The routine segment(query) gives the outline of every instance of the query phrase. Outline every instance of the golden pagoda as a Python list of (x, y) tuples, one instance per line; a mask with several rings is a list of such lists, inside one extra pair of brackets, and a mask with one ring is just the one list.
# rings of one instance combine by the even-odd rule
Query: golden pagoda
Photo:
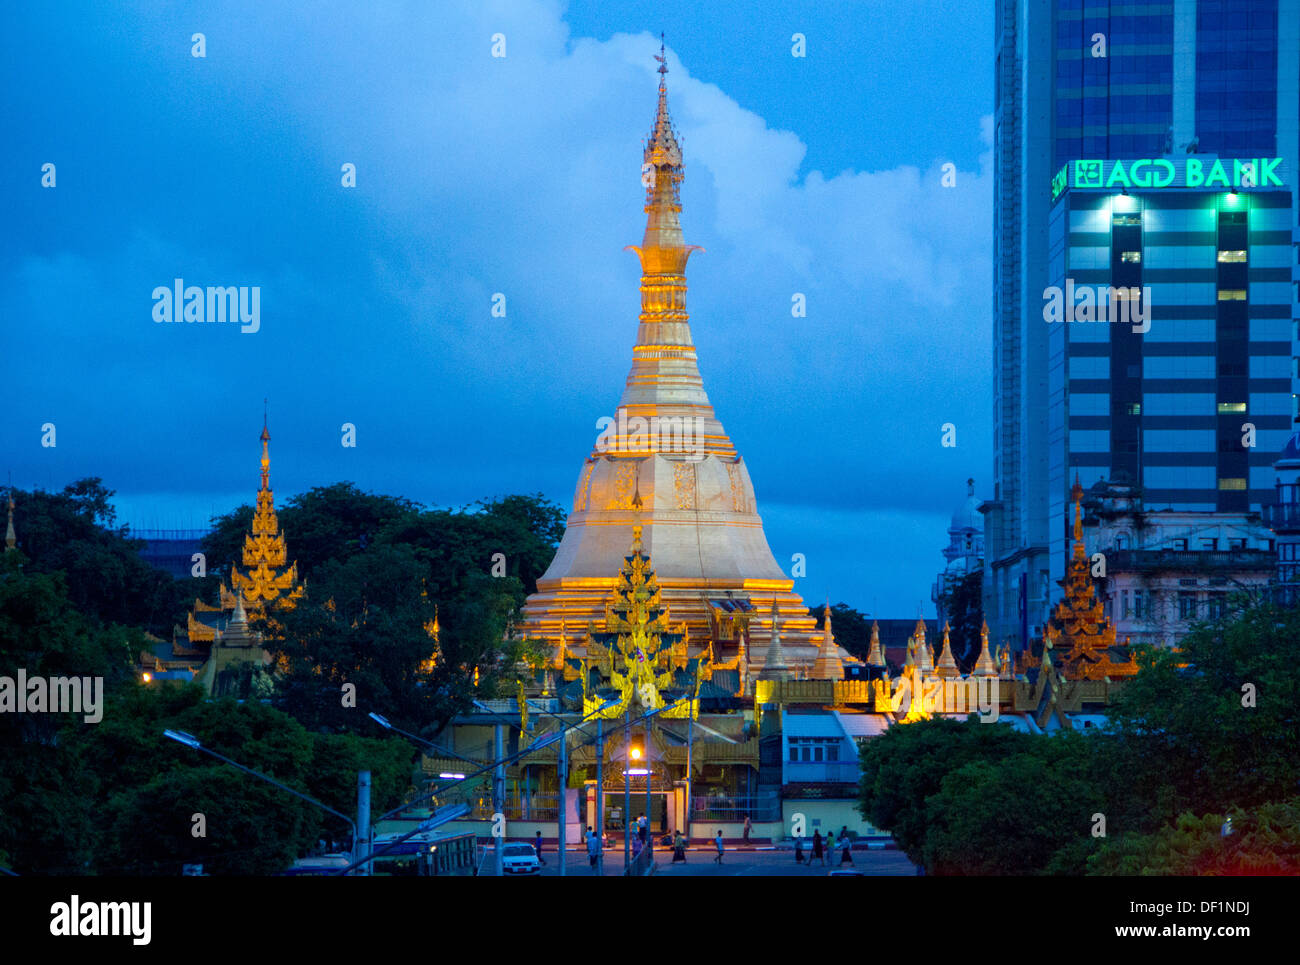
[[(561, 627), (601, 622), (606, 599), (615, 586), (615, 562), (624, 554), (633, 525), (641, 525), (646, 548), (654, 554), (662, 594), (677, 620), (684, 622), (698, 654), (712, 641), (718, 662), (735, 660), (742, 645), (735, 627), (760, 622), (759, 639), (771, 633), (770, 612), (776, 605), (790, 667), (813, 666), (822, 640), (814, 619), (768, 547), (748, 470), (717, 417), (704, 390), (686, 308), (686, 263), (698, 247), (683, 243), (680, 190), (684, 174), (682, 151), (667, 108), (666, 65), (661, 49), (657, 108), (643, 154), (646, 225), (640, 246), (630, 246), (641, 262), (640, 312), (631, 368), (618, 406), (580, 471), (565, 532), (554, 559), (523, 607), (523, 635), (561, 645)], [(582, 640), (566, 644), (571, 657), (582, 659)], [(644, 497), (644, 514), (632, 506), (637, 495)]]
[(1066, 594), (1058, 604), (1051, 619), (1051, 640), (1061, 674), (1068, 679), (1096, 680), (1134, 676), (1139, 667), (1131, 657), (1120, 663), (1113, 660), (1110, 651), (1116, 644), (1116, 630), (1104, 613), (1104, 604), (1096, 595), (1083, 539), (1081, 502), (1083, 490), (1077, 477), (1071, 494), (1074, 502), (1073, 551), (1066, 576), (1060, 583)]
[(187, 616), (186, 627), (174, 627), (171, 642), (159, 641), (152, 651), (141, 652), (137, 669), (150, 680), (187, 676), (203, 684), (210, 693), (229, 692), (229, 675), (224, 672), (248, 663), (265, 667), (271, 659), (261, 645), (261, 635), (249, 626), (255, 617), (265, 622), (274, 608), (292, 609), (305, 592), (305, 585), (298, 577), (296, 563), (288, 563), (284, 534), (280, 532), (269, 481), (269, 432), (265, 418), (262, 432), (261, 483), (257, 496), (251, 533), (246, 534), (242, 555), (243, 572), (232, 563), (231, 585), (219, 584), (216, 606), (197, 598)]
[(259, 611), (272, 601), (291, 609), (305, 591), (297, 576), (296, 563), (288, 563), (284, 535), (279, 531), (272, 490), (269, 485), (269, 431), (265, 420), (260, 438), (262, 445), (260, 489), (257, 494), (251, 533), (246, 534), (242, 557), (243, 572), (232, 564), (231, 580), (232, 588), (241, 593), (247, 606)]
[(602, 630), (591, 629), (588, 634), (591, 645), (588, 652), (601, 652), (606, 656), (607, 688), (584, 694), (584, 716), (619, 717), (630, 711), (637, 715), (660, 708), (665, 719), (698, 716), (698, 674), (691, 674), (695, 681), (693, 690), (681, 686), (682, 668), (674, 665), (673, 652), (683, 635), (670, 630), (669, 618), (650, 558), (643, 550), (641, 526), (633, 526), (631, 553), (626, 556)]

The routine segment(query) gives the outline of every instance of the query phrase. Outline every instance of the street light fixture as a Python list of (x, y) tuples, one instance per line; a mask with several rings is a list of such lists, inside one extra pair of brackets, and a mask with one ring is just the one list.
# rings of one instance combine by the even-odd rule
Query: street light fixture
[(357, 824), (353, 819), (321, 802), (274, 779), (225, 756), (204, 746), (199, 738), (186, 732), (164, 729), (163, 736), (215, 758), (241, 771), (259, 779), (293, 795), (345, 821), (352, 830), (352, 852), (355, 861), (359, 837)]

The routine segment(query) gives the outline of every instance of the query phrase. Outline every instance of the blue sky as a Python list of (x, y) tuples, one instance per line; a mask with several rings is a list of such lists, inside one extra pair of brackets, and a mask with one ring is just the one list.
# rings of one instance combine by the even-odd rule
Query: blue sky
[[(138, 527), (192, 527), (253, 497), (263, 397), (269, 397), (276, 498), (342, 479), (435, 505), (463, 505), (494, 494), (540, 491), (569, 509), (579, 466), (621, 393), (637, 325), (639, 265), (623, 247), (641, 239), (640, 146), (653, 118), (659, 31), (668, 35), (669, 101), (687, 159), (682, 218), (687, 241), (706, 248), (689, 266), (691, 324), (710, 401), (749, 465), (770, 544), (786, 571), (795, 552), (808, 559), (796, 589), (814, 603), (828, 596), (882, 616), (914, 616), (941, 564), (948, 517), (972, 477), (987, 496), (991, 465), (991, 3), (910, 3), (694, 4), (571, 2), (329, 4), (307, 14), (286, 4), (44, 5), (11, 12), (0, 89), (9, 144), (0, 172), (8, 229), (0, 238), (1, 465), (18, 485), (57, 488), (82, 475), (101, 475), (117, 493), (122, 519)], [(261, 329), (154, 323), (152, 291), (179, 276), (188, 284), (261, 287)], [(957, 425), (957, 448), (940, 447), (942, 423)], [(807, 318), (791, 318), (792, 293), (807, 296)], [(339, 444), (343, 422), (357, 426), (357, 447)], [(341, 164), (356, 164), (357, 187), (341, 186)], [(806, 57), (790, 56), (794, 32), (807, 36)], [(206, 58), (191, 56), (192, 33), (205, 34)], [(41, 447), (42, 424), (55, 424), (57, 446)], [(44, 163), (56, 164), (56, 187), (40, 186)], [(506, 294), (506, 318), (490, 314), (495, 292)], [(506, 35), (506, 57), (490, 56), (495, 33)], [(955, 164), (955, 186), (942, 187), (943, 164)]]

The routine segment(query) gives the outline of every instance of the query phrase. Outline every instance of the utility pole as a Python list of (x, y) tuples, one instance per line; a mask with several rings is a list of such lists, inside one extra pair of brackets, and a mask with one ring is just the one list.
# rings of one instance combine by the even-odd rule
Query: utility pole
[[(371, 800), (371, 773), (367, 771), (359, 771), (357, 777), (357, 850), (360, 854), (354, 854), (353, 860), (364, 860), (370, 853), (371, 826), (370, 822)], [(367, 876), (372, 874), (372, 864), (366, 863), (361, 866), (359, 873)]]
[(653, 726), (653, 720), (648, 720), (646, 724), (644, 753), (645, 759), (646, 783), (645, 808), (646, 826), (646, 838), (643, 846), (647, 849), (647, 858), (649, 858), (653, 840), (652, 799), (651, 789), (653, 765), (651, 747), (651, 730)]
[(597, 761), (596, 782), (597, 786), (596, 819), (596, 826), (594, 830), (598, 837), (597, 872), (603, 876), (603, 855), (604, 833), (603, 796), (603, 761), (604, 751), (603, 728), (603, 718), (597, 718)]
[[(504, 817), (505, 792), (504, 737), (503, 724), (497, 723), (494, 729), (494, 757), (496, 764), (493, 774), (493, 831), (497, 830), (496, 815), (501, 813)], [(494, 864), (496, 877), (504, 877), (503, 860), (504, 836), (504, 826), (502, 826), (500, 836), (494, 835)]]
[(627, 874), (631, 862), (630, 841), (630, 786), (631, 752), (630, 707), (625, 710), (625, 765), (624, 769), (625, 779), (624, 812), (623, 816), (625, 845), (625, 874)]
[(686, 841), (689, 845), (690, 837), (690, 820), (692, 804), (693, 776), (693, 728), (694, 706), (689, 708), (691, 712), (688, 717), (688, 744), (685, 803), (685, 811), (684, 820)]
[(566, 860), (565, 856), (566, 842), (568, 765), (567, 754), (567, 733), (563, 728), (563, 721), (561, 721), (559, 756), (559, 791), (557, 833), (558, 872), (560, 876), (566, 876)]

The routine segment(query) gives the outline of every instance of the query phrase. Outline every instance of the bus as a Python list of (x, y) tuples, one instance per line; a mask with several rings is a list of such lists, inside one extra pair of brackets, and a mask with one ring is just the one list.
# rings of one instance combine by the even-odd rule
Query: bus
[[(380, 876), (470, 876), (477, 874), (478, 836), (472, 832), (439, 831), (435, 830), (414, 835), (373, 861), (373, 875)], [(378, 835), (373, 844), (373, 850), (378, 851), (401, 834)]]
[[(372, 861), (371, 874), (377, 876), (471, 876), (477, 874), (478, 836), (473, 833), (431, 831), (417, 834)], [(282, 874), (288, 876), (316, 876), (337, 875), (353, 862), (350, 854), (328, 854), (300, 859)], [(400, 834), (378, 835), (373, 843), (373, 850), (378, 851)]]

